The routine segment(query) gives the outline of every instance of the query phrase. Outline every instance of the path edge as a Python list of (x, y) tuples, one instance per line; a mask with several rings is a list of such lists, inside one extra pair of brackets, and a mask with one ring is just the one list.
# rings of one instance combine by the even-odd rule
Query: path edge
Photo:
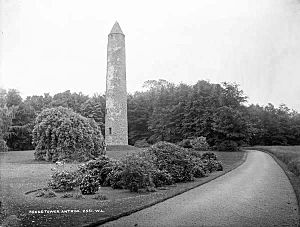
[(247, 151), (251, 150), (255, 150), (263, 152), (267, 154), (272, 157), (275, 161), (280, 167), (282, 169), (289, 180), (289, 181), (292, 186), (294, 193), (296, 196), (296, 198), (298, 206), (298, 225), (296, 226), (300, 227), (300, 188), (297, 187), (300, 185), (300, 180), (294, 173), (290, 171), (285, 163), (278, 158), (272, 153), (265, 149), (261, 148), (244, 148), (243, 150)]
[(128, 216), (134, 213), (144, 209), (148, 208), (164, 201), (172, 198), (179, 195), (196, 188), (201, 186), (226, 174), (232, 171), (240, 166), (246, 161), (248, 154), (249, 150), (241, 150), (245, 152), (241, 160), (234, 164), (231, 168), (226, 171), (222, 172), (221, 174), (210, 179), (204, 182), (202, 182), (192, 187), (176, 193), (166, 197), (164, 197), (158, 200), (137, 208), (131, 210), (117, 215), (113, 216), (94, 222), (83, 225), (85, 227), (93, 227), (105, 224), (106, 223), (116, 220), (123, 217)]

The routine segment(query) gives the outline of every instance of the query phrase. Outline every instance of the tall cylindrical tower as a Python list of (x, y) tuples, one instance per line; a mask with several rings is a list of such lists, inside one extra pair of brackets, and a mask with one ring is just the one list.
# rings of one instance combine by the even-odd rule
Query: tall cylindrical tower
[(122, 31), (117, 21), (115, 23), (108, 37), (107, 56), (107, 64), (106, 87), (106, 104), (105, 127), (105, 141), (107, 145), (128, 145), (128, 133), (127, 110), (127, 100), (126, 77), (126, 69), (125, 46), (125, 36)]

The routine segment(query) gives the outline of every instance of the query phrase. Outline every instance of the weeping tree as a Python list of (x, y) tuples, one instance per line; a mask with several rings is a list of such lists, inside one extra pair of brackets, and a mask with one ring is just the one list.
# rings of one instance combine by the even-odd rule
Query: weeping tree
[(93, 119), (89, 119), (84, 117), (79, 114), (74, 112), (70, 109), (63, 107), (55, 107), (57, 108), (44, 109), (36, 118), (33, 133), (33, 143), (35, 146), (35, 159), (39, 160), (56, 161), (60, 160), (71, 161), (75, 160), (78, 161), (86, 161), (101, 155), (103, 138), (100, 128)]

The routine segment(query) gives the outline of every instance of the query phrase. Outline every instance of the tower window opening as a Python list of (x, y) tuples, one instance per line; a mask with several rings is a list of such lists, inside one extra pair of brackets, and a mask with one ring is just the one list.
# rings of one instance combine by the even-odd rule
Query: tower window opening
[(110, 136), (112, 133), (112, 128), (110, 126), (109, 131)]

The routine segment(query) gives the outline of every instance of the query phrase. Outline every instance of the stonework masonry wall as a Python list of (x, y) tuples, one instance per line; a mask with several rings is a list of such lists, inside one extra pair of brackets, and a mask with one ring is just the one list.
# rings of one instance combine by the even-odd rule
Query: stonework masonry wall
[(126, 70), (125, 47), (125, 38), (124, 34), (120, 33), (110, 33), (108, 37), (107, 56), (107, 66), (106, 89), (106, 104), (105, 127), (105, 141), (107, 145), (128, 145), (128, 133), (127, 110), (127, 100), (126, 77)]

